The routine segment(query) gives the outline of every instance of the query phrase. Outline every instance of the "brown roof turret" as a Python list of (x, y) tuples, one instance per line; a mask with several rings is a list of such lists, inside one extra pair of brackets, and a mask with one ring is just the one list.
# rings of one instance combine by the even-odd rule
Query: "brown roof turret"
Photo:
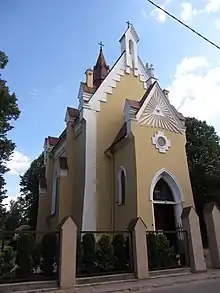
[(94, 87), (98, 88), (105, 78), (109, 72), (109, 67), (106, 62), (104, 56), (102, 48), (102, 42), (100, 45), (100, 51), (95, 67), (94, 65), (93, 74), (93, 83)]

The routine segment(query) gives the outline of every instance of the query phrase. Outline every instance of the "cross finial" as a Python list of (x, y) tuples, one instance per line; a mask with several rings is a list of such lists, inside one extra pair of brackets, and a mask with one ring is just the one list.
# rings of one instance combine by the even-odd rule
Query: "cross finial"
[(102, 47), (104, 47), (104, 43), (103, 45), (102, 41), (97, 44), (100, 45), (100, 51), (102, 51)]
[(127, 23), (128, 28), (129, 28), (131, 24), (128, 20), (126, 23)]

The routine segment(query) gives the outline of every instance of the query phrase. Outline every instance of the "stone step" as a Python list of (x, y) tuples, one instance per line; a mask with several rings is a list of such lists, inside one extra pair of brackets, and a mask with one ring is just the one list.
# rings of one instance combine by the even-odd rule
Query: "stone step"
[(56, 290), (58, 287), (57, 281), (37, 281), (35, 282), (28, 282), (16, 283), (4, 284), (0, 284), (0, 293), (15, 292), (17, 293), (22, 292), (32, 292), (30, 293), (38, 292), (42, 292), (46, 291), (47, 292), (50, 290)]
[(157, 277), (161, 278), (164, 277), (179, 276), (191, 274), (190, 268), (177, 268), (175, 269), (166, 269), (162, 270), (152, 271), (149, 273), (150, 278), (159, 278)]
[(77, 287), (89, 286), (99, 284), (103, 284), (107, 283), (108, 284), (113, 282), (128, 281), (136, 280), (133, 273), (128, 273), (126, 274), (118, 274), (110, 275), (98, 276), (79, 278), (76, 279), (76, 283)]

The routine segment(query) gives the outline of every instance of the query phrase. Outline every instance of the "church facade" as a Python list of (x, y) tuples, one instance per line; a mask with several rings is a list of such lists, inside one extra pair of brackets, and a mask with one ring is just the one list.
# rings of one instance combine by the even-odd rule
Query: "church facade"
[(111, 69), (107, 64), (101, 46), (98, 58), (93, 70), (87, 68), (86, 75), (86, 81), (80, 84), (78, 95), (79, 104), (78, 109), (68, 107), (65, 116), (66, 127), (59, 137), (46, 137), (44, 145), (45, 173), (40, 179), (39, 190), (39, 203), (37, 229), (42, 230), (55, 229), (65, 216), (71, 215), (79, 230), (88, 231), (97, 231), (126, 230), (131, 219), (140, 217), (144, 222), (149, 230), (174, 230), (181, 225), (181, 215), (184, 207), (194, 206), (193, 198), (188, 169), (185, 147), (186, 142), (185, 129), (185, 119), (170, 103), (168, 90), (162, 90), (156, 78), (152, 66), (144, 65), (138, 55), (138, 48), (139, 38), (133, 26), (130, 24), (120, 40), (121, 54)]

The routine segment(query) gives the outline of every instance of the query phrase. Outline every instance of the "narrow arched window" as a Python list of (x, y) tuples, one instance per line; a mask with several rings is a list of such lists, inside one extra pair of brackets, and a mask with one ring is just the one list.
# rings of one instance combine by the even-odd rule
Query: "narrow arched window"
[(133, 55), (134, 49), (134, 45), (132, 40), (129, 40), (129, 54)]
[(120, 167), (120, 169), (118, 173), (118, 199), (117, 201), (118, 205), (123, 205), (125, 204), (126, 192), (126, 176), (125, 169), (122, 167)]

